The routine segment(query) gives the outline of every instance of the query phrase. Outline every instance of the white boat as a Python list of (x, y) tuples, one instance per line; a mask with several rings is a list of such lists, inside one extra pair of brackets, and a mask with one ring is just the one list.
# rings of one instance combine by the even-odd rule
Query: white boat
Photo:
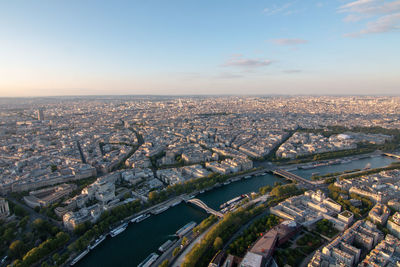
[(154, 253), (151, 254), (142, 262), (137, 266), (139, 267), (149, 267), (156, 261), (159, 256), (158, 254)]
[(164, 206), (160, 208), (158, 208), (152, 211), (152, 214), (156, 215), (161, 213), (165, 211), (169, 208), (168, 206)]
[(74, 258), (70, 264), (70, 266), (73, 266), (74, 265), (85, 256), (89, 253), (89, 248), (88, 248), (85, 250), (75, 258)]
[(312, 169), (316, 167), (313, 165), (306, 165), (301, 167), (303, 169)]
[(197, 223), (192, 221), (193, 222), (190, 222), (181, 228), (176, 232), (176, 234), (178, 237), (182, 237), (183, 236), (191, 230), (197, 225)]
[(225, 183), (224, 181), (224, 185), (227, 185), (231, 183), (230, 181), (226, 181)]
[(110, 232), (111, 237), (114, 237), (126, 230), (126, 229), (128, 225), (128, 223), (123, 223), (123, 224), (117, 227)]
[(245, 195), (241, 195), (241, 196), (236, 197), (220, 205), (220, 209), (225, 209), (223, 208), (228, 207), (234, 203), (239, 201), (243, 199), (244, 197), (245, 199)]
[(133, 223), (140, 221), (141, 219), (147, 215), (148, 214), (143, 214), (141, 215), (140, 215), (131, 219), (130, 222)]
[(169, 249), (173, 244), (173, 241), (169, 240), (168, 240), (160, 246), (158, 250), (163, 253)]
[(95, 240), (94, 244), (89, 246), (90, 249), (92, 250), (96, 247), (102, 242), (105, 240), (106, 236), (101, 235), (98, 239)]
[(252, 177), (250, 176), (245, 176), (244, 178), (246, 179), (250, 179)]
[(176, 206), (181, 203), (182, 200), (177, 200), (179, 201), (176, 201), (169, 206), (172, 207)]
[(150, 217), (152, 215), (148, 214), (144, 214), (144, 216), (140, 218), (139, 218), (135, 221), (138, 223)]

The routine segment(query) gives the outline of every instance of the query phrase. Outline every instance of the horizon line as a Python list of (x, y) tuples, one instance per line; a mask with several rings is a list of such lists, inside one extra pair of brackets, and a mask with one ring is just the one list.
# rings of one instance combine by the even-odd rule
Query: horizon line
[(350, 97), (355, 96), (359, 97), (363, 96), (378, 97), (399, 97), (400, 93), (398, 94), (300, 94), (302, 93), (296, 94), (277, 94), (272, 93), (268, 94), (93, 94), (71, 95), (53, 95), (33, 96), (29, 95), (25, 96), (0, 96), (0, 99), (23, 98), (56, 98), (79, 97), (120, 97), (124, 96), (141, 97), (214, 97), (229, 96), (252, 97), (280, 96), (335, 96)]

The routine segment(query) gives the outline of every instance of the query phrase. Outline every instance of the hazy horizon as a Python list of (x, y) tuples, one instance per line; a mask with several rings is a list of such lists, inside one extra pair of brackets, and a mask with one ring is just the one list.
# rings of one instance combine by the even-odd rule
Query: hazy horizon
[(396, 94), (163, 94), (165, 95), (157, 94), (101, 94), (83, 95), (85, 94), (77, 95), (52, 95), (30, 96), (0, 96), (0, 99), (7, 99), (40, 98), (56, 98), (83, 97), (81, 98), (90, 97), (121, 97), (125, 96), (132, 97), (400, 97), (400, 93)]

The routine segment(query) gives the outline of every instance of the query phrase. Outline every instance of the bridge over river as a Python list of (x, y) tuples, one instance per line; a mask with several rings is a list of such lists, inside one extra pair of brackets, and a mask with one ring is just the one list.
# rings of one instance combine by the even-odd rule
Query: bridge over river
[(272, 173), (276, 175), (280, 176), (293, 181), (301, 182), (309, 184), (313, 184), (313, 182), (297, 175), (282, 169), (276, 168), (278, 169), (271, 170)]
[(213, 209), (207, 206), (204, 202), (199, 199), (195, 198), (193, 198), (186, 201), (190, 203), (191, 203), (205, 210), (207, 213), (215, 215), (221, 218), (224, 216), (221, 212), (213, 210)]

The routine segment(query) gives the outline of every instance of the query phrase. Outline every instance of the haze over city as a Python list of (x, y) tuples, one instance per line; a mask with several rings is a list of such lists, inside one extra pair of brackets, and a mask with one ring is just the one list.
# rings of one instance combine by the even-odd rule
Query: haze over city
[(130, 94), (180, 95), (187, 94), (398, 94), (400, 81), (399, 69), (400, 55), (399, 51), (400, 1), (379, 0), (287, 1), (116, 1), (0, 1), (0, 96), (97, 95)]

